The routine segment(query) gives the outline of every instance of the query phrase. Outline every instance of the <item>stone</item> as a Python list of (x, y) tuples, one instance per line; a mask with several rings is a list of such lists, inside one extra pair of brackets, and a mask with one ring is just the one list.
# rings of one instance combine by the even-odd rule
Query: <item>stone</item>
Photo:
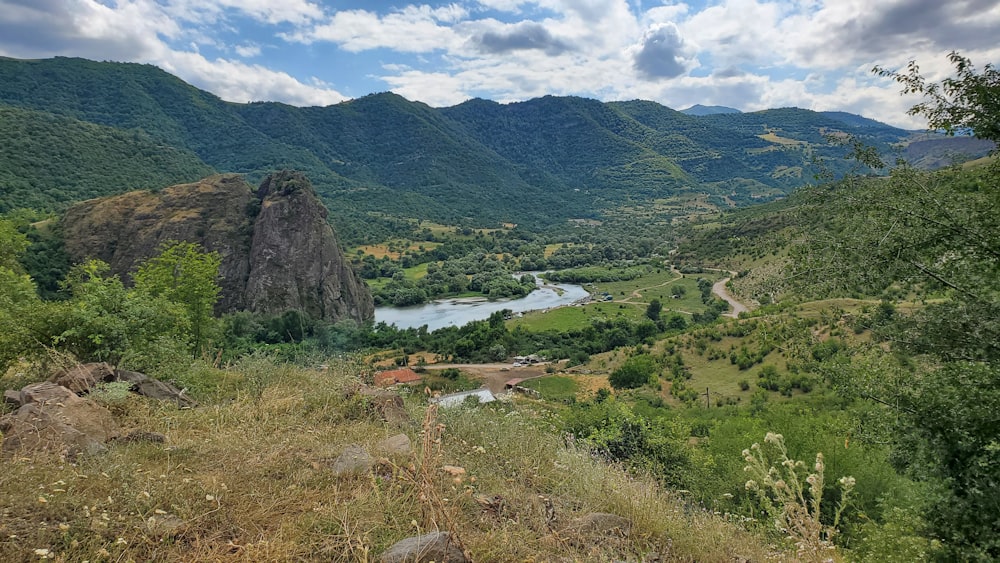
[(397, 434), (379, 442), (377, 449), (391, 456), (409, 456), (412, 452), (412, 446), (410, 438), (405, 434)]
[(357, 475), (368, 471), (373, 466), (373, 459), (361, 445), (356, 444), (352, 444), (347, 446), (337, 458), (331, 463), (331, 469), (335, 475), (340, 476)]
[(174, 386), (150, 377), (138, 372), (123, 370), (114, 370), (114, 379), (118, 381), (124, 381), (132, 384), (132, 391), (138, 394), (158, 400), (174, 402), (180, 408), (192, 408), (198, 406), (196, 402)]
[(114, 370), (110, 365), (104, 362), (95, 363), (79, 364), (63, 372), (52, 377), (49, 381), (65, 387), (78, 394), (82, 394), (87, 392), (99, 382), (107, 380), (113, 376)]
[(404, 424), (410, 422), (411, 418), (405, 409), (402, 398), (395, 392), (391, 390), (374, 388), (363, 384), (354, 392), (366, 401), (369, 412), (387, 422), (395, 424)]
[(120, 434), (120, 429), (109, 411), (91, 400), (79, 397), (69, 389), (49, 382), (27, 385), (19, 393), (21, 407), (14, 413), (0, 419), (0, 429), (5, 437), (0, 451), (6, 454), (43, 451), (73, 455), (80, 453), (94, 453), (104, 451), (106, 442)]
[(74, 398), (78, 398), (75, 393), (67, 388), (52, 382), (43, 382), (26, 385), (19, 393), (21, 406), (34, 403), (47, 404), (53, 404), (72, 400)]
[(434, 532), (401, 540), (392, 546), (380, 557), (380, 563), (472, 563), (457, 544), (453, 542), (449, 533), (445, 532)]
[(103, 441), (97, 437), (89, 435), (65, 422), (52, 413), (47, 411), (45, 406), (35, 403), (21, 406), (14, 414), (3, 417), (0, 421), (0, 430), (3, 434), (2, 453), (6, 455), (22, 454), (36, 452), (50, 452), (72, 457), (80, 453), (95, 454), (107, 451)]
[(20, 396), (20, 392), (16, 390), (4, 390), (4, 402), (9, 405), (17, 406), (21, 406)]

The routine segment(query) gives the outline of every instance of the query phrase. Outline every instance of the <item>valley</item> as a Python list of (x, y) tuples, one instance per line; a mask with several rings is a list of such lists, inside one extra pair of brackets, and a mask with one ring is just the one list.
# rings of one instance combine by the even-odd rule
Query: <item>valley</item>
[[(221, 560), (373, 560), (413, 534), (448, 532), (468, 560), (626, 560), (986, 561), (998, 558), (996, 497), (1000, 340), (1000, 166), (989, 130), (978, 139), (903, 131), (857, 115), (786, 108), (744, 113), (700, 105), (685, 113), (641, 100), (614, 102), (551, 96), (506, 105), (479, 99), (437, 109), (386, 92), (320, 108), (223, 101), (152, 66), (61, 59), (0, 61), (0, 127), (13, 148), (0, 156), (0, 378), (7, 400), (2, 407), (0, 557), (6, 560)], [(85, 404), (107, 423), (97, 444), (66, 422), (66, 405)], [(966, 116), (995, 118), (999, 109), (975, 97), (983, 85), (996, 90), (996, 70), (987, 66), (964, 99)], [(171, 402), (138, 395), (123, 373), (153, 378), (185, 400)], [(484, 388), (490, 390), (449, 408), (440, 398)], [(933, 171), (950, 146), (968, 153)], [(929, 111), (930, 125), (948, 131), (956, 125)], [(63, 400), (34, 399), (40, 385)], [(908, 150), (914, 161), (885, 165)]]

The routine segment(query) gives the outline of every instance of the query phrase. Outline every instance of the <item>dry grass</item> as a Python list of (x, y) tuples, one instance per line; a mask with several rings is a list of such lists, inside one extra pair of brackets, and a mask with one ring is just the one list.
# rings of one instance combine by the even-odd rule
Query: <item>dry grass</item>
[[(546, 416), (509, 403), (472, 410), (433, 411), (415, 397), (407, 407), (423, 422), (394, 427), (368, 415), (363, 402), (345, 398), (344, 389), (357, 381), (354, 365), (333, 361), (327, 373), (258, 363), (243, 368), (244, 385), (236, 396), (187, 411), (137, 397), (111, 406), (122, 426), (164, 433), (168, 443), (120, 443), (102, 455), (70, 461), (49, 457), (18, 457), (4, 460), (0, 478), (0, 561), (36, 561), (45, 556), (59, 561), (372, 561), (397, 540), (433, 529), (450, 530), (475, 561), (600, 561), (639, 558), (656, 552), (668, 560), (708, 561), (767, 560), (776, 557), (774, 550), (756, 537), (680, 501), (648, 480), (632, 478), (563, 443)], [(560, 532), (574, 518), (591, 511), (612, 512), (632, 521), (631, 534), (613, 541), (580, 543)], [(370, 473), (347, 477), (336, 477), (329, 465), (347, 444), (362, 444), (378, 460)], [(382, 459), (376, 443), (402, 431), (416, 444), (413, 456)], [(442, 471), (445, 464), (465, 469), (464, 474)]]

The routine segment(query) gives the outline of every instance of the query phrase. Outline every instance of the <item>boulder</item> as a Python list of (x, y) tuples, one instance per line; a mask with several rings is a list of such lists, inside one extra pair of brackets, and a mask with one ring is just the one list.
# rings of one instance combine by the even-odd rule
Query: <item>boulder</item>
[(5, 390), (3, 397), (5, 403), (9, 405), (16, 406), (21, 406), (20, 396), (20, 392), (16, 390)]
[(357, 475), (368, 471), (373, 466), (373, 459), (363, 447), (357, 444), (352, 444), (347, 446), (339, 456), (332, 462), (331, 467), (334, 474), (338, 476)]
[(96, 363), (79, 364), (63, 372), (52, 377), (49, 381), (57, 384), (69, 389), (75, 393), (80, 394), (86, 393), (95, 385), (99, 382), (107, 380), (113, 377), (114, 369), (108, 364), (104, 362)]
[(412, 452), (412, 447), (410, 438), (405, 434), (398, 434), (383, 440), (376, 445), (377, 449), (391, 456), (409, 456)]
[(31, 452), (49, 452), (62, 454), (72, 457), (79, 453), (99, 453), (106, 450), (104, 443), (117, 435), (118, 428), (109, 411), (87, 399), (82, 399), (69, 392), (73, 399), (58, 403), (33, 402), (22, 405), (17, 412), (0, 419), (0, 430), (3, 434), (2, 452), (6, 455)]
[(402, 540), (391, 546), (380, 558), (380, 563), (472, 563), (462, 550), (451, 538), (450, 534), (446, 532), (433, 532)]
[(189, 408), (197, 406), (196, 402), (174, 386), (147, 376), (139, 372), (123, 370), (114, 370), (113, 375), (114, 380), (127, 382), (132, 384), (132, 391), (138, 394), (158, 400), (168, 401), (176, 403), (178, 407)]
[(76, 394), (67, 388), (52, 382), (43, 382), (28, 385), (21, 389), (19, 394), (20, 398), (20, 404), (25, 405), (36, 403), (43, 405), (60, 403), (77, 398)]

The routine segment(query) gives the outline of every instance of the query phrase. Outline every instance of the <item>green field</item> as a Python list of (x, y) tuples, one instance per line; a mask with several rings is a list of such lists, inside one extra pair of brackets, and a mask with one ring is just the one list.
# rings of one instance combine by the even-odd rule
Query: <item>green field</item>
[(579, 389), (577, 382), (572, 378), (564, 376), (548, 376), (546, 377), (536, 378), (524, 381), (520, 384), (524, 387), (538, 391), (545, 400), (561, 402), (574, 400)]
[(534, 311), (527, 313), (522, 317), (513, 319), (506, 323), (509, 329), (519, 326), (531, 331), (545, 331), (549, 330), (564, 331), (587, 326), (594, 319), (613, 319), (619, 317), (624, 317), (636, 321), (644, 315), (645, 307), (633, 304), (604, 302), (606, 303), (593, 303), (582, 306), (572, 306), (562, 307), (545, 311)]

